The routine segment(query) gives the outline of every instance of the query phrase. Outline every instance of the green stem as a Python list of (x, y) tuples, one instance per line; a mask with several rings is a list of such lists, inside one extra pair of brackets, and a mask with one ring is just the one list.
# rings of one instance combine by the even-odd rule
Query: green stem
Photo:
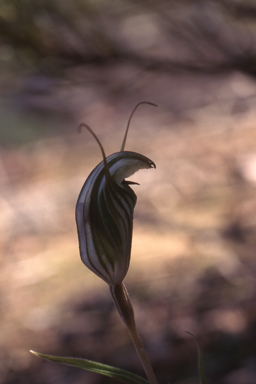
[(157, 380), (151, 366), (138, 333), (135, 322), (134, 313), (129, 297), (129, 295), (123, 283), (111, 286), (110, 287), (110, 291), (112, 295), (115, 304), (122, 319), (127, 327), (132, 340), (134, 344), (135, 348), (143, 366), (145, 372), (151, 384), (158, 384)]

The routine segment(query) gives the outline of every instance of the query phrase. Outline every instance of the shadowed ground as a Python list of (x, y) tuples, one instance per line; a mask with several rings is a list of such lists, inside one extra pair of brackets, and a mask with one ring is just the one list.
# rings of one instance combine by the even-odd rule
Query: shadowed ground
[[(76, 134), (76, 126), (82, 121), (88, 123), (101, 140), (107, 154), (119, 151), (125, 127), (131, 110), (138, 101), (147, 100), (159, 104), (158, 109), (142, 105), (134, 117), (125, 149), (145, 154), (156, 163), (157, 169), (141, 171), (131, 178), (141, 184), (133, 187), (139, 199), (135, 211), (134, 233), (131, 266), (126, 279), (126, 284), (133, 302), (139, 330), (160, 383), (174, 383), (191, 384), (198, 383), (196, 346), (186, 330), (196, 333), (205, 352), (206, 374), (209, 383), (228, 384), (251, 384), (255, 381), (256, 351), (256, 323), (255, 300), (256, 295), (255, 230), (256, 137), (254, 104), (255, 84), (234, 73), (229, 79), (200, 77), (196, 80), (185, 76), (169, 78), (159, 76), (143, 87), (135, 98), (127, 94), (122, 101), (117, 94), (111, 99), (100, 96), (96, 86), (92, 91), (85, 88), (80, 92), (74, 87), (66, 91), (72, 100), (79, 100), (77, 111), (70, 113), (62, 131), (58, 128), (53, 135), (15, 146), (9, 144), (1, 147), (0, 162), (1, 189), (0, 202), (1, 213), (0, 232), (1, 267), (0, 292), (0, 360), (0, 384), (43, 383), (52, 384), (109, 383), (113, 381), (94, 374), (41, 361), (28, 353), (29, 349), (44, 353), (87, 358), (117, 366), (144, 375), (126, 331), (111, 301), (107, 286), (80, 262), (74, 216), (74, 208), (78, 194), (87, 175), (102, 158), (95, 140), (85, 131), (80, 135)], [(229, 90), (247, 90), (248, 99), (242, 101)], [(42, 126), (45, 118), (43, 114), (36, 117)], [(61, 92), (55, 94), (55, 100), (63, 100)]]

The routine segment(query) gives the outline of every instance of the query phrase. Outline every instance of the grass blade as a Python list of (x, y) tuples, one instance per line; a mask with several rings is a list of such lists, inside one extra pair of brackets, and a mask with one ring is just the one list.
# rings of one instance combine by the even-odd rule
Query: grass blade
[(193, 338), (197, 346), (198, 354), (198, 368), (199, 374), (200, 384), (205, 384), (205, 378), (204, 367), (203, 356), (201, 348), (199, 342), (197, 338), (192, 332), (186, 331), (185, 332), (189, 334), (193, 337)]
[(29, 351), (36, 356), (42, 358), (46, 360), (63, 364), (79, 368), (90, 371), (113, 378), (127, 384), (149, 384), (148, 380), (145, 379), (135, 374), (129, 372), (125, 370), (114, 367), (96, 362), (85, 359), (80, 358), (64, 357), (55, 356), (44, 354), (38, 353), (34, 351)]

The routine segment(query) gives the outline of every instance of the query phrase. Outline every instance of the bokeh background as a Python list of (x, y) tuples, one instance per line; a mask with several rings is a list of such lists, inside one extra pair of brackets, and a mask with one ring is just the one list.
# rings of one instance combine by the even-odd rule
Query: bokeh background
[(118, 316), (111, 300), (107, 285), (83, 266), (79, 257), (74, 211), (77, 196), (87, 175), (101, 159), (100, 151), (93, 137), (85, 131), (80, 135), (76, 134), (79, 123), (86, 122), (99, 137), (107, 154), (119, 151), (127, 121), (134, 106), (143, 100), (158, 104), (158, 109), (145, 104), (139, 108), (133, 118), (125, 149), (145, 154), (156, 163), (157, 169), (140, 171), (132, 178), (141, 184), (133, 187), (139, 198), (135, 214), (131, 266), (125, 281), (133, 303), (141, 336), (160, 383), (198, 384), (196, 345), (187, 330), (197, 335), (204, 353), (207, 383), (230, 384), (254, 384), (256, 372), (256, 260), (255, 256), (256, 236), (256, 129), (256, 4), (254, 0), (161, 0), (117, 1), (0, 0), (0, 312), (0, 384), (100, 384), (114, 382), (95, 374), (39, 360), (29, 353), (29, 349), (51, 354), (86, 358), (117, 366), (144, 375), (126, 330)]

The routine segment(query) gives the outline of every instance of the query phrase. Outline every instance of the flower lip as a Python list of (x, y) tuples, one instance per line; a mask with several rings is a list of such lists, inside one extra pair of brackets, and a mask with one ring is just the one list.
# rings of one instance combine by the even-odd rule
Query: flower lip
[[(156, 168), (155, 163), (151, 160), (143, 155), (139, 154), (135, 152), (127, 151), (121, 151), (123, 152), (118, 152), (111, 155), (107, 157), (107, 162), (109, 166), (109, 170), (113, 180), (120, 185), (126, 178), (131, 176), (139, 170), (148, 168)], [(114, 164), (112, 161), (113, 157), (117, 160)]]

